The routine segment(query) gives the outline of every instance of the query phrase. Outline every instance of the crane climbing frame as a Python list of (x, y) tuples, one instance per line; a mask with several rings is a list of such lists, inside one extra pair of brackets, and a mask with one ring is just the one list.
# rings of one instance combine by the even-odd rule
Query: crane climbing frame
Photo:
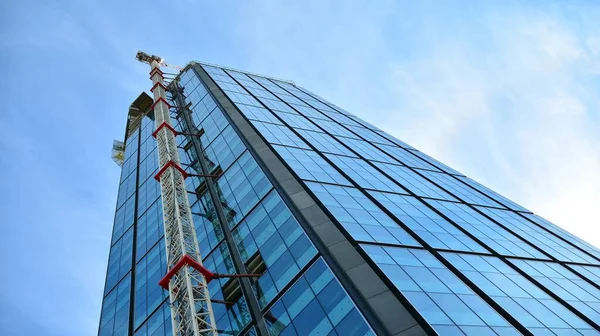
[(170, 106), (166, 100), (166, 89), (163, 72), (159, 69), (163, 59), (153, 56), (142, 58), (139, 51), (137, 59), (151, 66), (150, 76), (153, 85), (152, 90), (154, 103), (152, 107), (155, 119), (157, 144), (160, 173), (156, 177), (160, 182), (167, 256), (167, 266), (170, 271), (170, 278), (160, 280), (163, 285), (168, 284), (173, 332), (175, 336), (183, 335), (198, 336), (217, 335), (207, 279), (203, 275), (198, 243), (184, 181), (186, 173), (181, 169), (174, 129), (171, 125)]
[(211, 304), (227, 304), (228, 302), (217, 300), (211, 300), (208, 285), (211, 280), (219, 278), (237, 278), (260, 277), (260, 274), (226, 274), (214, 273), (203, 266), (189, 202), (185, 185), (185, 179), (191, 177), (218, 178), (219, 175), (190, 174), (181, 168), (176, 139), (177, 135), (192, 136), (200, 136), (196, 134), (178, 132), (171, 125), (170, 106), (166, 99), (167, 88), (164, 81), (164, 73), (159, 69), (163, 65), (178, 70), (182, 68), (164, 63), (163, 58), (138, 51), (136, 60), (151, 65), (150, 76), (154, 103), (151, 107), (154, 113), (155, 129), (152, 135), (157, 141), (158, 156), (160, 169), (154, 178), (160, 182), (162, 201), (164, 229), (167, 258), (167, 273), (158, 284), (169, 291), (173, 336), (216, 336), (218, 332)]

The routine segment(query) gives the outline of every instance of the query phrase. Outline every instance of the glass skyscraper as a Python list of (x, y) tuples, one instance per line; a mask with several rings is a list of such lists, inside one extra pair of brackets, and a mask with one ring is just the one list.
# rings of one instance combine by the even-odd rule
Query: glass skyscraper
[[(182, 165), (189, 173), (219, 175), (215, 178), (188, 177), (186, 183), (204, 266), (216, 273), (262, 273), (259, 278), (213, 280), (209, 285), (220, 335), (600, 335), (600, 250), (513, 202), (294, 83), (205, 64), (192, 62), (170, 83), (169, 92), (173, 123), (178, 131), (198, 135), (177, 137)], [(150, 96), (143, 93), (131, 105), (125, 139), (125, 156), (121, 177), (98, 335), (172, 335), (168, 293), (157, 284), (167, 271), (159, 183), (152, 177), (159, 171)]]

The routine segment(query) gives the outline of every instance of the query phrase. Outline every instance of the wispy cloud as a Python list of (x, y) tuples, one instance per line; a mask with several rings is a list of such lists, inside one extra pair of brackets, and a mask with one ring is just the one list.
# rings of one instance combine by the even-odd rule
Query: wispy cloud
[[(595, 215), (594, 204), (600, 204), (600, 124), (597, 74), (599, 67), (600, 27), (593, 19), (600, 9), (583, 3), (564, 5), (553, 3), (521, 3), (514, 1), (501, 3), (441, 4), (384, 4), (376, 10), (362, 8), (356, 3), (331, 5), (309, 2), (301, 7), (285, 4), (255, 7), (255, 13), (282, 14), (276, 21), (251, 19), (253, 30), (247, 46), (258, 50), (250, 62), (263, 72), (297, 80), (302, 85), (345, 107), (349, 110), (454, 167), (598, 246), (600, 242), (599, 230), (590, 225)], [(245, 21), (238, 26), (243, 32), (248, 28)], [(298, 18), (311, 17), (310, 24)], [(297, 44), (296, 35), (302, 35), (301, 42)]]
[[(599, 110), (600, 6), (580, 0), (564, 4), (558, 1), (418, 2), (377, 1), (377, 5), (360, 1), (304, 1), (300, 3), (263, 1), (216, 4), (179, 0), (170, 5), (160, 2), (56, 2), (25, 0), (0, 4), (0, 50), (3, 98), (0, 104), (0, 153), (0, 165), (4, 178), (0, 180), (3, 233), (0, 244), (2, 268), (17, 271), (14, 277), (0, 279), (0, 330), (6, 335), (92, 335), (96, 333), (119, 173), (109, 157), (111, 139), (122, 137), (127, 107), (140, 91), (148, 89), (147, 67), (136, 64), (132, 57), (138, 48), (159, 55), (178, 65), (196, 59), (291, 79), (517, 201), (599, 246), (594, 209), (600, 202), (600, 115)], [(30, 260), (42, 260), (34, 267)]]
[[(599, 64), (590, 41), (594, 41), (600, 32), (596, 29), (574, 27), (572, 22), (548, 13), (533, 13), (521, 7), (520, 12), (487, 14), (484, 26), (475, 26), (468, 22), (460, 26), (459, 43), (440, 43), (437, 53), (409, 63), (394, 62), (388, 83), (396, 88), (399, 109), (414, 112), (408, 117), (398, 116), (396, 121), (407, 138), (426, 151), (451, 163), (465, 172), (580, 236), (584, 236), (600, 246), (599, 230), (589, 225), (594, 217), (594, 204), (600, 204), (600, 149), (598, 142), (600, 127), (598, 115), (599, 101), (596, 95), (599, 86), (594, 81)], [(485, 36), (485, 47), (472, 34)], [(426, 43), (437, 43), (429, 38)]]

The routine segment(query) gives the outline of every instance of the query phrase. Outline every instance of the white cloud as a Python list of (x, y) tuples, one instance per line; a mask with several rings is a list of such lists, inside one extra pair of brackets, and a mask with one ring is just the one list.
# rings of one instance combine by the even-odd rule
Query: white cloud
[(585, 85), (594, 75), (598, 60), (585, 46), (586, 40), (593, 45), (594, 37), (580, 36), (570, 27), (549, 17), (535, 18), (524, 12), (522, 16), (494, 17), (485, 23), (491, 27), (490, 43), (495, 45), (493, 53), (483, 54), (476, 43), (458, 44), (444, 44), (442, 49), (432, 57), (409, 63), (395, 62), (388, 84), (395, 86), (398, 94), (397, 104), (403, 109), (417, 112), (396, 117), (399, 134), (425, 151), (450, 163), (469, 175), (596, 245), (600, 245), (600, 232), (594, 224), (595, 204), (600, 204), (600, 149), (598, 142), (600, 131), (597, 117), (599, 100), (593, 93), (598, 87)]
[[(341, 5), (331, 8), (322, 3), (314, 15), (311, 7), (293, 8), (295, 20), (284, 14), (292, 11), (288, 6), (270, 4), (267, 8), (255, 7), (255, 11), (263, 14), (259, 20), (248, 19), (257, 38), (245, 37), (253, 53), (248, 61), (256, 71), (297, 80), (299, 85), (306, 87), (454, 167), (596, 245), (600, 245), (600, 234), (594, 226), (594, 204), (600, 204), (600, 164), (598, 112), (597, 84), (592, 86), (593, 76), (599, 73), (600, 28), (590, 20), (598, 10), (593, 8), (580, 9), (583, 17), (563, 17), (561, 8), (533, 8), (518, 6), (459, 8), (442, 8), (425, 4), (394, 6), (388, 3), (383, 10), (365, 10), (341, 23), (333, 12), (349, 13), (356, 4)], [(298, 48), (292, 50), (282, 47), (298, 41), (295, 35), (305, 33)], [(312, 19), (298, 23), (298, 17)]]

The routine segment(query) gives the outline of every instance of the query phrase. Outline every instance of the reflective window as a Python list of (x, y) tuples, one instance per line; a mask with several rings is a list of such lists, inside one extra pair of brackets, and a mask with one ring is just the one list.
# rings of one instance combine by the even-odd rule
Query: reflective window
[(586, 262), (592, 262), (595, 260), (588, 255), (578, 250), (573, 248), (558, 238), (523, 218), (511, 211), (480, 207), (476, 207), (481, 211), (514, 232), (556, 258), (563, 261)]
[(401, 166), (376, 162), (374, 164), (380, 169), (390, 176), (404, 187), (414, 193), (418, 196), (457, 201), (456, 199), (442, 189), (412, 171), (408, 168)]
[(355, 188), (330, 185), (310, 182), (306, 182), (309, 188), (325, 206), (329, 211), (354, 239), (358, 241), (375, 242), (416, 246), (421, 246), (411, 236), (372, 202), (361, 192)]
[(116, 211), (115, 215), (115, 219), (113, 229), (112, 240), (113, 244), (122, 236), (124, 232), (130, 228), (133, 225), (135, 217), (135, 197), (131, 197), (128, 201)]
[(369, 143), (361, 140), (351, 139), (347, 138), (339, 139), (339, 140), (356, 152), (364, 158), (369, 159), (374, 161), (378, 161), (390, 163), (397, 163), (395, 160), (380, 150)]
[(318, 259), (306, 272), (281, 298), (265, 315), (265, 319), (269, 328), (270, 335), (342, 335), (347, 336), (374, 335), (370, 328), (340, 284), (335, 280), (333, 275), (322, 259)]
[(511, 201), (488, 188), (478, 183), (471, 179), (464, 176), (457, 176), (457, 178), (491, 198), (506, 206), (511, 209), (519, 211), (529, 212), (530, 211), (521, 206)]
[(294, 114), (298, 112), (295, 111), (289, 106), (283, 102), (277, 99), (277, 100), (261, 98), (259, 98), (261, 102), (262, 103), (268, 108), (274, 111), (280, 111)]
[(364, 127), (372, 130), (376, 132), (381, 135), (381, 130), (377, 127), (370, 123), (369, 123), (362, 119), (354, 115), (353, 115), (346, 111), (330, 103), (328, 105), (332, 105), (338, 112), (348, 116), (350, 118), (354, 120), (358, 123), (362, 125)]
[(133, 229), (131, 228), (111, 247), (109, 256), (107, 274), (104, 294), (108, 293), (131, 269), (132, 265)]
[(299, 99), (291, 95), (287, 94), (279, 94), (279, 98), (289, 104), (292, 104), (298, 106), (308, 106), (306, 103)]
[(249, 120), (253, 120), (270, 123), (276, 124), (283, 125), (269, 110), (262, 108), (253, 106), (243, 105), (236, 106), (239, 108), (242, 114), (246, 116)]
[[(389, 134), (382, 131), (378, 131), (378, 134), (393, 142), (397, 145), (404, 148), (408, 149), (415, 150), (413, 147), (400, 140)], [(372, 129), (374, 128), (372, 127), (371, 127)]]
[(355, 139), (359, 139), (359, 137), (353, 133), (348, 130), (338, 123), (332, 121), (320, 120), (315, 120), (320, 127), (332, 135), (350, 138)]
[(591, 266), (575, 265), (569, 265), (570, 269), (571, 268), (593, 282), (600, 286), (600, 267)]
[[(213, 248), (219, 244), (224, 237), (223, 231), (214, 205), (208, 192), (204, 192), (200, 197), (195, 196), (196, 202), (195, 200), (191, 207), (193, 220), (199, 245), (201, 255), (203, 256), (208, 254)], [(223, 210), (226, 216), (232, 216), (232, 210), (227, 203), (222, 204)], [(232, 217), (227, 218), (227, 221), (233, 221)]]
[(450, 219), (451, 221), (460, 226), (498, 253), (503, 255), (547, 259), (545, 255), (521, 239), (502, 227), (493, 222), (470, 207), (464, 204), (455, 203), (432, 200), (425, 200), (438, 211)]
[[(212, 307), (217, 327), (221, 334), (228, 335), (237, 335), (250, 323), (251, 318), (245, 296), (241, 292), (239, 279), (233, 278), (213, 279), (208, 285), (208, 289), (212, 300), (227, 301), (227, 304), (213, 302)], [(221, 243), (211, 254), (204, 258), (204, 266), (212, 272), (226, 274), (233, 274), (237, 273), (231, 258), (230, 252), (225, 243)]]
[(220, 166), (222, 170), (227, 170), (230, 165), (240, 156), (245, 149), (244, 145), (239, 137), (235, 132), (231, 126), (228, 126), (210, 145), (203, 149), (206, 155), (204, 159), (211, 171), (215, 166)]
[(346, 126), (363, 127), (358, 122), (351, 118), (343, 114), (337, 112), (331, 109), (327, 110), (320, 110), (330, 118)]
[[(141, 161), (139, 169), (139, 186), (145, 182), (150, 178), (153, 177), (158, 170), (158, 153), (155, 149), (150, 152), (146, 158)], [(154, 139), (151, 140), (154, 141)]]
[[(128, 161), (131, 157), (133, 160), (137, 160), (135, 155), (133, 154), (137, 154), (138, 147), (139, 141), (139, 130), (135, 130), (134, 133), (129, 136), (125, 142), (125, 161)], [(135, 164), (132, 165), (135, 166)]]
[(102, 305), (100, 323), (99, 336), (127, 335), (129, 326), (130, 290), (131, 292), (130, 274), (128, 274), (112, 291), (105, 296)]
[(464, 175), (442, 163), (422, 152), (417, 150), (413, 150), (410, 152), (417, 156), (447, 173), (454, 175)]
[[(206, 118), (197, 124), (197, 129), (188, 130), (192, 133), (202, 133), (200, 138), (201, 142), (204, 146), (213, 142), (215, 138), (229, 126), (229, 124), (223, 113), (219, 108), (215, 108)], [(199, 129), (203, 129), (203, 132), (199, 132)]]
[(144, 256), (149, 249), (164, 236), (162, 206), (162, 201), (160, 197), (158, 200), (154, 202), (144, 214), (139, 217), (137, 224), (136, 251), (136, 257), (138, 261), (143, 255)]
[[(228, 97), (234, 102), (238, 104), (252, 105), (255, 106), (262, 107), (262, 106), (256, 99), (249, 95), (244, 93), (238, 92), (226, 91)], [(261, 99), (262, 102), (267, 101), (269, 101), (266, 99)]]
[(600, 324), (600, 290), (595, 287), (560, 264), (551, 262), (524, 260), (515, 260), (509, 260), (526, 273), (531, 276), (542, 285), (547, 288), (595, 322)]
[(316, 250), (287, 207), (276, 192), (272, 191), (240, 224), (233, 232), (234, 240), (249, 273), (263, 273), (257, 280), (255, 288), (261, 309), (265, 307), (271, 300), (308, 262), (316, 254)]
[(372, 143), (382, 144), (386, 145), (390, 145), (394, 146), (394, 144), (385, 138), (379, 135), (379, 133), (373, 131), (367, 128), (360, 126), (348, 126), (352, 131), (362, 137), (363, 139)]
[(170, 336), (173, 334), (171, 322), (171, 313), (169, 305), (169, 302), (164, 302), (148, 319), (134, 334), (134, 336)]
[(137, 156), (133, 156), (129, 158), (123, 163), (121, 170), (120, 184), (121, 183), (128, 177), (133, 173), (135, 172), (137, 163)]
[(149, 179), (139, 187), (138, 194), (138, 214), (144, 213), (149, 206), (157, 200), (160, 196), (161, 191), (160, 187), (160, 183), (153, 178)]
[(555, 333), (559, 335), (580, 333), (586, 335), (594, 334), (594, 328), (589, 325), (499, 259), (495, 257), (448, 253), (442, 253), (443, 256), (498, 304), (529, 330), (535, 334), (548, 334)]
[(215, 78), (217, 78), (216, 82), (221, 88), (227, 92), (247, 93), (246, 92), (246, 91), (238, 84), (233, 79), (224, 77), (225, 76), (218, 76)]
[[(407, 166), (415, 168), (426, 169), (436, 171), (441, 171), (435, 167), (427, 162), (414, 155), (409, 151), (399, 147), (394, 146), (380, 145), (380, 148), (401, 163)], [(391, 162), (395, 164), (398, 164), (398, 162)]]
[(273, 100), (277, 100), (279, 99), (268, 91), (263, 89), (264, 88), (253, 86), (247, 86), (249, 87), (245, 87), (245, 89), (255, 96), (260, 98), (264, 98)]
[(380, 192), (368, 192), (413, 231), (416, 233), (430, 245), (435, 248), (447, 249), (463, 251), (470, 251), (484, 253), (488, 253), (488, 251), (480, 245), (414, 197)]
[(145, 159), (149, 153), (157, 147), (157, 141), (151, 136), (154, 131), (154, 121), (150, 120), (150, 119), (146, 117), (142, 120), (148, 120), (152, 121), (141, 130), (142, 134), (139, 158), (140, 156), (140, 161)]
[(223, 205), (228, 211), (225, 216), (231, 216), (233, 224), (238, 222), (272, 187), (272, 186), (256, 162), (248, 152), (245, 152), (237, 161), (233, 163), (229, 169), (217, 180), (217, 191)]
[(315, 98), (308, 94), (304, 92), (297, 87), (288, 83), (283, 82), (274, 80), (271, 81), (273, 85), (277, 85), (281, 88), (285, 89), (284, 93), (290, 94), (290, 93), (305, 100), (307, 99), (311, 101), (311, 103), (315, 102), (316, 100)]
[(304, 180), (311, 180), (321, 182), (342, 184), (346, 185), (350, 185), (350, 182), (345, 179), (342, 175), (318, 154), (314, 151), (274, 145), (273, 147), (277, 152), (299, 177)]
[(136, 175), (135, 170), (120, 184), (119, 188), (119, 192), (117, 198), (117, 208), (121, 207), (125, 201), (132, 197), (136, 190)]
[(192, 116), (192, 120), (195, 126), (200, 129), (202, 128), (201, 124), (211, 113), (217, 109), (217, 105), (213, 99), (204, 88), (205, 87), (201, 86), (196, 90), (201, 90), (203, 96), (196, 104), (191, 107)]
[(467, 203), (471, 204), (503, 208), (505, 207), (466, 185), (450, 175), (444, 173), (440, 173), (429, 171), (421, 170), (418, 172), (461, 199)]
[[(597, 248), (577, 237), (566, 231), (554, 224), (535, 214), (523, 213), (522, 215), (526, 217), (530, 220), (550, 231), (580, 248), (599, 259), (600, 259), (600, 249)], [(598, 261), (594, 262), (594, 263), (598, 264)]]
[(296, 109), (299, 113), (312, 120), (316, 122), (320, 120), (325, 120), (330, 121), (331, 119), (327, 117), (327, 116), (311, 107), (298, 105), (293, 105), (294, 109)]
[(296, 114), (292, 114), (280, 112), (273, 112), (278, 116), (291, 127), (297, 129), (305, 129), (315, 131), (321, 131), (316, 125), (312, 123), (306, 118), (302, 116)]
[(378, 171), (362, 159), (328, 154), (326, 156), (339, 168), (358, 184), (360, 186), (364, 188), (402, 193), (406, 193), (404, 189)]
[(258, 336), (258, 334), (256, 330), (256, 328), (257, 327), (253, 326), (243, 335), (246, 336)]
[(135, 274), (135, 289), (134, 312), (134, 328), (137, 328), (148, 316), (155, 309), (168, 297), (168, 291), (159, 286), (159, 282), (167, 271), (167, 266), (165, 246), (164, 240), (160, 240), (136, 265)]
[(492, 308), (431, 254), (424, 250), (368, 245), (361, 245), (364, 251), (368, 254), (394, 285), (408, 300), (423, 317), (441, 335), (497, 335), (518, 335), (517, 330), (513, 327)]
[(351, 156), (355, 157), (355, 155), (349, 150), (344, 147), (331, 136), (327, 134), (322, 133), (303, 130), (298, 130), (298, 132), (306, 141), (312, 145), (318, 150), (322, 152), (342, 155)]
[(309, 147), (296, 135), (286, 126), (272, 124), (253, 121), (252, 123), (256, 128), (266, 139), (270, 143), (309, 149)]

